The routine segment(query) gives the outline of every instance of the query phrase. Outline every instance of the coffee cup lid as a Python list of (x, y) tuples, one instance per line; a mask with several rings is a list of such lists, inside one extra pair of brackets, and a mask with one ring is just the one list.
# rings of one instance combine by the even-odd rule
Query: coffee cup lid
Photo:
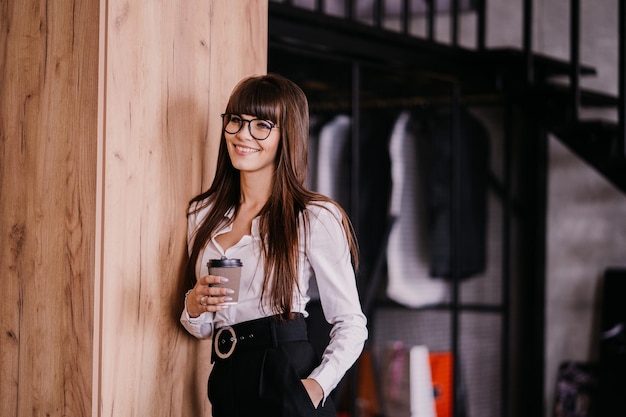
[(208, 267), (241, 267), (242, 263), (240, 259), (228, 258), (224, 256), (219, 259), (210, 259), (208, 263), (207, 264)]

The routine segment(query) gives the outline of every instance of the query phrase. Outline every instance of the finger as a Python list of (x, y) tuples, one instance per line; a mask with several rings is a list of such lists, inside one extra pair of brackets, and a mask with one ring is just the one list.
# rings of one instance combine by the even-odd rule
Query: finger
[(218, 312), (226, 309), (230, 307), (230, 305), (223, 305), (221, 304), (213, 305), (214, 304), (203, 307), (204, 311), (209, 312)]
[(221, 297), (205, 296), (203, 302), (206, 304), (199, 307), (205, 311), (214, 312), (222, 310), (223, 308), (227, 308), (229, 306), (222, 304), (228, 301), (230, 297)]
[(233, 290), (229, 288), (222, 287), (218, 287), (212, 286), (214, 287), (209, 287), (205, 289), (206, 294), (211, 296), (212, 297), (219, 297), (226, 296), (234, 294), (234, 290)]
[(199, 283), (206, 286), (207, 285), (220, 284), (228, 282), (228, 278), (214, 275), (206, 275), (201, 278), (198, 282)]
[(233, 299), (231, 296), (227, 295), (224, 296), (205, 296), (207, 297), (200, 301), (206, 304), (202, 306), (211, 305), (219, 305), (232, 301)]
[(229, 297), (213, 297), (208, 295), (204, 295), (199, 297), (195, 308), (193, 309), (199, 311), (198, 315), (203, 312), (216, 312), (220, 311), (229, 307), (228, 305), (222, 305), (222, 303), (229, 301)]

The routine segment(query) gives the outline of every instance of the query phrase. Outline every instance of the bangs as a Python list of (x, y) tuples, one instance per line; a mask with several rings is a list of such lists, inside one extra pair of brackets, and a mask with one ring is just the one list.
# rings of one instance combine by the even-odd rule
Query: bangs
[(280, 96), (281, 92), (279, 87), (264, 80), (252, 79), (248, 79), (241, 84), (233, 93), (226, 109), (226, 113), (245, 114), (253, 116), (258, 118), (272, 121), (278, 123), (280, 111)]

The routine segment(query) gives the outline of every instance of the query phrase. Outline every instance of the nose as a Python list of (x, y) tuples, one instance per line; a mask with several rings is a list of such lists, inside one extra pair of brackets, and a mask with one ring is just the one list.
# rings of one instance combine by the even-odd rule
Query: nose
[(251, 134), (250, 129), (250, 120), (242, 119), (242, 125), (240, 129), (236, 134), (239, 137), (248, 140), (254, 140), (254, 139)]

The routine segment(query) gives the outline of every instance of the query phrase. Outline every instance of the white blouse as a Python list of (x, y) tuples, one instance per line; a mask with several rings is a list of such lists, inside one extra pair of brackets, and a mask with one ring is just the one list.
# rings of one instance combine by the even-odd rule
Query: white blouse
[[(366, 318), (361, 309), (353, 267), (345, 233), (341, 223), (341, 214), (334, 204), (324, 202), (308, 205), (309, 220), (308, 235), (302, 223), (300, 230), (299, 290), (294, 294), (292, 311), (308, 315), (305, 308), (310, 298), (307, 291), (315, 280), (325, 318), (332, 326), (329, 344), (325, 350), (320, 364), (309, 376), (317, 381), (324, 390), (324, 400), (358, 358), (367, 338)], [(259, 217), (252, 221), (251, 235), (245, 235), (238, 243), (224, 251), (213, 236), (202, 252), (196, 267), (196, 277), (208, 275), (207, 261), (224, 257), (241, 259), (243, 264), (238, 304), (215, 313), (206, 312), (196, 318), (191, 318), (184, 307), (180, 320), (187, 331), (198, 338), (209, 338), (215, 328), (273, 315), (267, 299), (259, 301), (263, 285), (264, 263), (261, 256), (259, 228)], [(188, 247), (191, 251), (195, 232), (210, 210), (208, 206), (199, 211), (190, 214), (188, 218)], [(215, 236), (231, 231), (231, 226), (225, 226), (235, 211), (231, 210), (225, 216), (224, 225)]]

